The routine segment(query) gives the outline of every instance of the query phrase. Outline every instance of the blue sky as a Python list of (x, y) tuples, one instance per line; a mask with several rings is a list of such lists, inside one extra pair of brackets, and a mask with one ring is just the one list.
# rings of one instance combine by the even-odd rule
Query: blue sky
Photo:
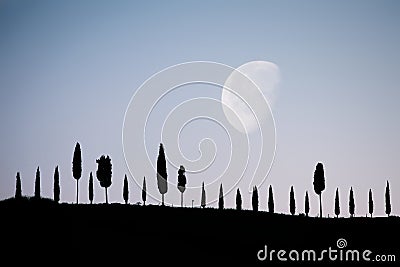
[[(127, 170), (123, 156), (121, 139), (124, 114), (132, 94), (151, 75), (171, 65), (194, 60), (216, 61), (236, 67), (253, 60), (264, 60), (273, 62), (279, 66), (282, 78), (273, 111), (276, 123), (277, 139), (276, 159), (266, 183), (260, 190), (260, 209), (266, 209), (268, 183), (273, 185), (277, 211), (287, 213), (290, 186), (294, 184), (298, 210), (302, 212), (305, 189), (309, 191), (313, 216), (318, 212), (318, 200), (312, 189), (312, 176), (317, 161), (323, 161), (326, 170), (327, 188), (323, 194), (325, 213), (333, 214), (334, 191), (339, 187), (343, 215), (347, 215), (348, 191), (353, 185), (356, 201), (356, 213), (363, 217), (367, 212), (368, 189), (373, 188), (377, 215), (384, 215), (384, 189), (387, 178), (391, 185), (393, 213), (399, 214), (400, 185), (399, 176), (400, 126), (399, 111), (400, 43), (399, 19), (400, 4), (395, 1), (159, 1), (1, 1), (0, 6), (0, 112), (1, 124), (0, 199), (14, 195), (15, 173), (20, 170), (24, 194), (32, 195), (36, 166), (42, 169), (42, 195), (52, 197), (52, 177), (56, 164), (60, 167), (62, 201), (73, 202), (75, 197), (75, 184), (71, 171), (72, 152), (76, 141), (80, 141), (83, 152), (83, 176), (80, 182), (81, 188), (86, 188), (89, 172), (97, 170), (95, 160), (102, 154), (109, 154), (113, 162), (113, 184), (109, 191), (110, 202), (122, 202), (122, 179)], [(95, 192), (95, 202), (104, 202), (104, 193), (98, 185)], [(139, 189), (132, 185), (131, 202), (140, 201)], [(225, 204), (234, 208), (234, 194), (229, 194)], [(87, 202), (87, 190), (80, 190), (81, 202)], [(250, 196), (244, 195), (244, 207), (250, 207)], [(155, 177), (148, 177), (148, 183), (155, 182)], [(175, 171), (171, 170), (170, 177), (176, 178)], [(155, 162), (158, 147), (152, 154)]]

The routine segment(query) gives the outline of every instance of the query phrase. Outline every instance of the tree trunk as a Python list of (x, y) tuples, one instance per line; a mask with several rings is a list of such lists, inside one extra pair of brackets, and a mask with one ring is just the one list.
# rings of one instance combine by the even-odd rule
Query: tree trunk
[(77, 191), (76, 200), (76, 204), (78, 204), (78, 197), (79, 193), (78, 182), (79, 181), (77, 178)]
[(319, 194), (320, 206), (320, 218), (322, 218), (322, 204), (321, 195), (322, 193)]
[(183, 193), (181, 193), (181, 207), (183, 207)]
[(108, 200), (107, 187), (105, 187), (105, 192), (106, 200), (106, 204), (108, 204)]
[(164, 206), (164, 194), (162, 194), (162, 206)]

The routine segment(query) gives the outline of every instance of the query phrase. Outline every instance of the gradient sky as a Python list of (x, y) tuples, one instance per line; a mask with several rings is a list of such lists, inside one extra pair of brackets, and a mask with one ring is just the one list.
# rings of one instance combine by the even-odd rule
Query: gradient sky
[[(21, 171), (23, 195), (33, 195), (35, 169), (40, 166), (42, 177), (42, 196), (52, 197), (53, 172), (56, 165), (60, 168), (62, 202), (73, 202), (75, 198), (75, 181), (72, 177), (71, 164), (74, 145), (78, 140), (81, 144), (83, 156), (83, 172), (81, 180), (80, 201), (87, 203), (88, 172), (97, 170), (95, 160), (102, 154), (110, 154), (113, 165), (113, 183), (109, 190), (110, 202), (122, 202), (122, 177), (127, 172), (122, 149), (122, 125), (126, 108), (135, 90), (151, 75), (171, 65), (194, 60), (216, 61), (235, 67), (253, 60), (272, 61), (280, 67), (281, 82), (273, 110), (277, 134), (276, 158), (267, 181), (260, 189), (260, 210), (266, 210), (268, 184), (273, 184), (276, 211), (288, 213), (289, 186), (294, 185), (298, 211), (302, 213), (305, 190), (309, 191), (312, 216), (318, 214), (318, 199), (313, 191), (312, 178), (316, 162), (324, 162), (327, 188), (323, 193), (324, 213), (333, 215), (334, 191), (339, 186), (342, 214), (347, 216), (349, 187), (354, 186), (357, 215), (364, 216), (367, 212), (368, 190), (373, 189), (376, 215), (384, 215), (384, 192), (386, 180), (390, 180), (393, 214), (400, 215), (400, 141), (400, 87), (400, 3), (395, 1), (137, 1), (0, 1), (0, 113), (1, 123), (0, 200), (14, 195), (16, 171)], [(139, 188), (132, 183), (130, 203), (141, 201)], [(104, 202), (104, 193), (96, 181), (95, 202)], [(225, 202), (226, 207), (234, 207), (234, 194), (227, 194)], [(190, 206), (190, 199), (200, 202), (200, 190), (197, 196), (188, 196), (185, 203)], [(244, 194), (243, 199), (245, 208), (250, 208), (250, 195)], [(156, 182), (155, 174), (147, 177), (147, 184)], [(172, 169), (169, 178), (176, 179), (176, 171)], [(150, 156), (156, 160), (157, 146)]]

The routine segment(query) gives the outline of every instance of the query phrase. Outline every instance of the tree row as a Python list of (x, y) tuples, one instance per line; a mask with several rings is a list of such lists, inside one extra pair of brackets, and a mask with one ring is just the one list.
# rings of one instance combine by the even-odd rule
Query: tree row
[[(108, 189), (112, 183), (112, 164), (109, 156), (102, 155), (99, 159), (96, 159), (97, 167), (96, 176), (99, 183), (105, 190), (105, 200), (108, 205)], [(161, 205), (164, 205), (164, 196), (168, 190), (166, 159), (163, 144), (160, 144), (157, 162), (157, 186), (162, 198)], [(82, 172), (82, 163), (81, 148), (79, 143), (77, 143), (73, 152), (72, 169), (72, 173), (73, 177), (76, 181), (76, 203), (79, 203), (78, 195), (79, 191), (79, 182)], [(313, 181), (314, 192), (319, 196), (320, 204), (320, 211), (319, 216), (322, 217), (322, 193), (325, 189), (325, 178), (323, 164), (318, 163), (314, 172)], [(181, 165), (178, 171), (178, 178), (177, 187), (181, 194), (181, 205), (183, 208), (183, 195), (185, 191), (187, 181), (185, 173), (185, 168)], [(60, 200), (60, 178), (58, 166), (56, 166), (54, 171), (53, 198), (57, 204)], [(391, 206), (389, 181), (387, 180), (385, 192), (385, 213), (389, 216), (391, 213)], [(289, 196), (289, 210), (292, 215), (296, 214), (296, 201), (293, 186), (291, 186)], [(350, 217), (355, 216), (355, 204), (353, 188), (350, 188), (348, 205)], [(34, 189), (34, 198), (41, 198), (40, 187), (40, 170), (38, 166), (36, 174)], [(254, 185), (251, 200), (252, 206), (252, 210), (258, 211), (259, 204), (258, 189)], [(129, 188), (127, 176), (125, 174), (123, 185), (122, 195), (126, 205), (129, 200)], [(274, 198), (271, 184), (268, 191), (268, 213), (274, 213)], [(17, 172), (15, 198), (18, 199), (22, 198), (22, 190), (20, 174), (21, 173)], [(92, 205), (94, 196), (92, 171), (90, 172), (89, 179), (88, 193), (90, 202)], [(334, 214), (338, 217), (341, 212), (339, 200), (339, 190), (337, 187), (335, 195)], [(373, 217), (374, 207), (372, 189), (370, 189), (368, 195), (368, 213)], [(219, 190), (218, 209), (224, 209), (224, 198), (223, 187), (221, 183)], [(310, 210), (310, 205), (308, 191), (306, 191), (304, 201), (304, 214), (308, 217)], [(242, 210), (242, 197), (239, 189), (236, 190), (236, 210)], [(201, 191), (201, 207), (206, 208), (206, 192), (203, 181)], [(142, 197), (143, 205), (145, 205), (147, 197), (146, 180), (144, 176), (142, 188)]]

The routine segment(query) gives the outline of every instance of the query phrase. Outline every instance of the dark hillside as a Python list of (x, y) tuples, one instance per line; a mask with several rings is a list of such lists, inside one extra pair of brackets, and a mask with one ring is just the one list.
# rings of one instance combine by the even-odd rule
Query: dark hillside
[[(257, 252), (267, 244), (268, 250), (293, 250), (312, 249), (318, 252), (327, 248), (337, 249), (337, 239), (344, 238), (348, 245), (343, 249), (372, 250), (371, 258), (378, 254), (393, 255), (400, 261), (399, 227), (400, 217), (367, 218), (363, 217), (347, 218), (311, 218), (262, 212), (190, 208), (176, 208), (157, 206), (144, 206), (116, 204), (78, 204), (57, 204), (49, 200), (23, 199), (17, 202), (13, 198), (0, 202), (2, 258), (8, 258), (17, 264), (50, 265), (56, 266), (67, 264), (86, 266), (92, 266), (96, 264), (116, 266), (122, 263), (127, 266), (142, 266), (145, 261), (150, 266), (163, 264), (167, 266), (180, 265), (189, 266), (200, 263), (217, 264), (266, 265), (271, 264), (270, 260), (262, 261), (257, 260)], [(338, 264), (341, 260), (329, 261), (326, 255), (325, 263)], [(273, 265), (282, 264), (274, 254)], [(392, 265), (396, 264), (386, 262), (379, 265)], [(297, 265), (292, 261), (286, 261), (292, 265)]]

